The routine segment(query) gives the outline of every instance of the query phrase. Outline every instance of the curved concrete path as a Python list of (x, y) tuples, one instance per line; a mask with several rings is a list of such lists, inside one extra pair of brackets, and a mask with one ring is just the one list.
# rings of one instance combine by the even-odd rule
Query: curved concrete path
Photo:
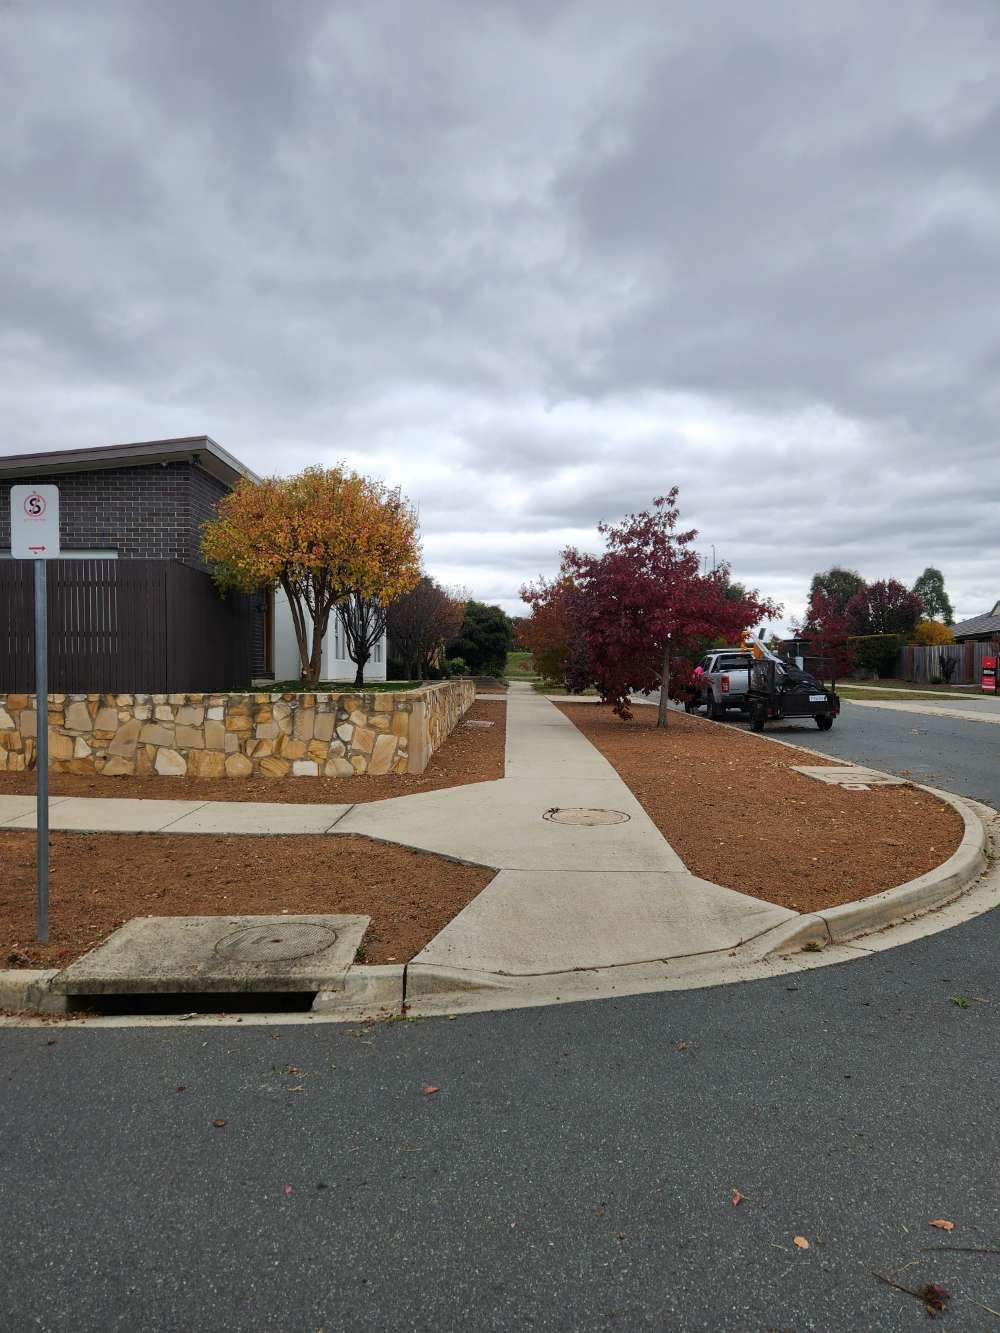
[[(637, 963), (731, 949), (795, 917), (795, 913), (708, 882), (691, 874), (611, 765), (551, 702), (523, 683), (513, 683), (508, 696), (505, 777), (500, 781), (438, 791), (355, 807), (338, 823), (336, 831), (385, 838), (467, 861), (496, 867), (500, 873), (410, 964), (410, 968), (438, 967), (510, 975), (535, 975)], [(617, 811), (628, 816), (627, 823), (590, 826), (560, 824), (544, 817), (551, 809), (582, 808)]]
[[(410, 963), (417, 971), (437, 969), (528, 976), (639, 964), (733, 949), (794, 918), (798, 914), (698, 878), (687, 869), (611, 765), (550, 701), (519, 682), (508, 693), (505, 778), (354, 806), (53, 797), (49, 825), (56, 830), (205, 834), (359, 834), (498, 869), (497, 878)], [(624, 822), (586, 827), (545, 818), (555, 807), (609, 810), (628, 817)], [(34, 828), (34, 797), (0, 796), (0, 828)]]

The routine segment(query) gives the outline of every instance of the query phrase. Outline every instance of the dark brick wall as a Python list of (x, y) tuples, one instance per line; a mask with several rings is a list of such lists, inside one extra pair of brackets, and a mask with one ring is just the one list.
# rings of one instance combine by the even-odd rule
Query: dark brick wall
[[(174, 559), (199, 569), (206, 569), (200, 557), (201, 524), (214, 516), (216, 502), (229, 492), (227, 486), (188, 461), (31, 477), (0, 479), (0, 550), (10, 547), (10, 484), (57, 484), (60, 492), (60, 533), (63, 550), (113, 550), (123, 559)], [(247, 599), (251, 609), (252, 673), (262, 675), (265, 665), (265, 616), (256, 609), (263, 597)]]
[(204, 569), (199, 552), (202, 523), (213, 516), (215, 503), (229, 488), (188, 461), (170, 463), (44, 476), (0, 480), (0, 549), (10, 546), (9, 513), (9, 485), (57, 483), (60, 491), (60, 526), (63, 549), (116, 549), (120, 558), (175, 559)]

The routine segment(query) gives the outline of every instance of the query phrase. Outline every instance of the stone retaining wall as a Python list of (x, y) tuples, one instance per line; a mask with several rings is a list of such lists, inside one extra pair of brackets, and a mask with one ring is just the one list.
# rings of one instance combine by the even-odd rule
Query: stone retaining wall
[[(352, 776), (364, 774), (420, 773), (475, 699), (475, 685), (469, 680), (451, 680), (408, 691), (368, 693), (265, 693), (145, 695), (133, 694), (54, 694), (49, 696), (49, 771), (86, 774), (226, 777), (273, 776)], [(0, 694), (0, 771), (20, 771), (34, 766), (36, 723), (34, 695)]]

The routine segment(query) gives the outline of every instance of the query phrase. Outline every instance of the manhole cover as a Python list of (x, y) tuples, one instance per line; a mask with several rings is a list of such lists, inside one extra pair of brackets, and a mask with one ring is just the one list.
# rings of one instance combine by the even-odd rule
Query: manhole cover
[(606, 809), (584, 808), (554, 808), (545, 812), (543, 818), (552, 822), (580, 826), (613, 825), (629, 821), (630, 816), (620, 811)]
[(330, 948), (337, 940), (337, 931), (320, 923), (302, 922), (290, 922), (285, 925), (266, 925), (243, 927), (232, 932), (218, 941), (214, 951), (221, 957), (244, 963), (287, 961), (307, 957)]
[(463, 723), (463, 726), (475, 728), (488, 728), (494, 726), (494, 722), (491, 720), (468, 720)]

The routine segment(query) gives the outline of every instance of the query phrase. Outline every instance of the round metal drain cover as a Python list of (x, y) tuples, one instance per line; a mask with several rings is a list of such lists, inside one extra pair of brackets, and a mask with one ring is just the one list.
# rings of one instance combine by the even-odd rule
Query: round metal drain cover
[(291, 961), (322, 952), (337, 942), (337, 931), (320, 923), (290, 922), (286, 924), (242, 926), (216, 942), (214, 952), (222, 957), (245, 963)]
[(583, 808), (554, 808), (545, 812), (543, 818), (552, 822), (577, 826), (613, 825), (629, 821), (630, 816), (623, 812), (607, 809)]

